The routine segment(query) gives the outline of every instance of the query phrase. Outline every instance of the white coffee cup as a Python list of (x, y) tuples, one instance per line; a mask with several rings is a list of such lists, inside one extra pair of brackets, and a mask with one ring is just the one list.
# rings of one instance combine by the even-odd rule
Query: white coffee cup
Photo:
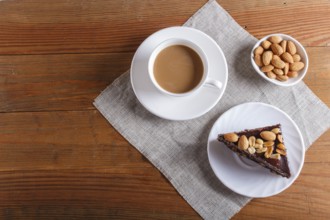
[[(173, 38), (162, 42), (154, 49), (149, 58), (148, 65), (148, 73), (151, 80), (153, 84), (158, 90), (164, 94), (178, 97), (187, 96), (191, 95), (196, 92), (204, 86), (210, 86), (214, 87), (219, 90), (222, 88), (222, 84), (220, 81), (213, 79), (209, 77), (209, 65), (207, 57), (202, 49), (196, 44), (186, 39)], [(202, 78), (196, 86), (192, 89), (187, 92), (181, 93), (175, 93), (168, 91), (159, 85), (155, 78), (154, 71), (154, 67), (155, 61), (160, 52), (166, 48), (172, 46), (176, 45), (180, 45), (188, 47), (197, 53), (201, 59), (203, 66), (203, 73)]]

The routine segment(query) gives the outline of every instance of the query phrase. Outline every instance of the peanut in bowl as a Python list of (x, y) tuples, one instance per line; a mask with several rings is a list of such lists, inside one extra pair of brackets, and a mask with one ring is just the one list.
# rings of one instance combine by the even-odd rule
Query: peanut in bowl
[(282, 34), (272, 34), (266, 36), (258, 41), (253, 48), (251, 52), (251, 61), (252, 65), (256, 71), (261, 77), (270, 82), (276, 85), (283, 86), (292, 86), (296, 84), (302, 80), (306, 74), (308, 67), (308, 56), (304, 48), (297, 40), (292, 37), (288, 35)]

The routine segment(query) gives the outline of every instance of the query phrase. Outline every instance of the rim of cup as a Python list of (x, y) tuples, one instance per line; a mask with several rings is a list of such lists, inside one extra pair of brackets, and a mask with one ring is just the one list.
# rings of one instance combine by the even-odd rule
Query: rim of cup
[[(179, 97), (186, 96), (191, 94), (195, 92), (201, 88), (206, 80), (209, 74), (208, 67), (208, 60), (206, 55), (202, 49), (195, 43), (189, 40), (180, 38), (172, 38), (164, 41), (157, 45), (151, 54), (148, 60), (148, 74), (150, 79), (155, 87), (161, 92), (168, 95)], [(161, 87), (156, 80), (154, 76), (153, 69), (154, 63), (158, 54), (166, 48), (171, 47), (169, 46), (174, 46), (176, 45), (180, 45), (188, 47), (198, 54), (198, 55), (201, 59), (203, 64), (203, 76), (199, 83), (195, 87), (188, 91), (183, 93), (173, 93), (166, 90)]]
[[(264, 37), (258, 41), (252, 49), (251, 52), (250, 57), (252, 65), (257, 73), (263, 78), (269, 82), (270, 82), (276, 85), (287, 87), (295, 85), (301, 81), (305, 76), (307, 72), (309, 64), (309, 61), (307, 53), (305, 49), (301, 44), (301, 43), (291, 36), (289, 35), (278, 33), (274, 33), (276, 34), (271, 34)], [(296, 46), (297, 50), (297, 53), (301, 56), (301, 60), (305, 65), (303, 69), (299, 71), (299, 73), (298, 77), (294, 78), (289, 78), (287, 81), (283, 82), (273, 79), (268, 78), (265, 73), (261, 71), (259, 66), (255, 64), (254, 57), (254, 50), (259, 46), (260, 46), (263, 41), (268, 39), (268, 38), (272, 36), (281, 36), (283, 40), (290, 40), (294, 42)]]

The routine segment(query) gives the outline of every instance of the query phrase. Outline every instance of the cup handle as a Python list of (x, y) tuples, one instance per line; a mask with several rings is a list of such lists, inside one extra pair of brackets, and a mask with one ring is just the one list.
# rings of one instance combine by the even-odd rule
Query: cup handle
[(222, 88), (222, 83), (219, 81), (211, 78), (207, 78), (205, 82), (205, 85), (209, 85), (214, 87), (218, 87), (216, 88), (220, 89)]

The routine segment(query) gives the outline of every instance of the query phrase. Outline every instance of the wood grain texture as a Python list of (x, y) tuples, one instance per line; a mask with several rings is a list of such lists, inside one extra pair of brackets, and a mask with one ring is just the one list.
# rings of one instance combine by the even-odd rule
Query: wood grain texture
[[(113, 129), (92, 105), (93, 99), (111, 82), (129, 68), (133, 53), (137, 47), (148, 35), (161, 28), (182, 24), (207, 1), (203, 0), (185, 1), (176, 0), (164, 1), (146, 0), (142, 1), (70, 0), (46, 1), (36, 0), (16, 1), (0, 1), (0, 191), (0, 219), (200, 219), (200, 217), (176, 191), (161, 173), (141, 154)], [(304, 81), (320, 99), (330, 106), (330, 4), (329, 0), (307, 1), (298, 0), (276, 1), (261, 1), (217, 0), (242, 27), (258, 38), (271, 33), (278, 32), (289, 34), (298, 39), (306, 47), (310, 60), (310, 67)], [(330, 215), (330, 130), (317, 140), (306, 154), (305, 164), (299, 178), (291, 187), (279, 195), (263, 199), (254, 199), (232, 219), (328, 219)]]
[(112, 53), (110, 54), (83, 54), (43, 55), (32, 55), (0, 56), (0, 112), (27, 111), (73, 110), (94, 109), (92, 105), (92, 100), (108, 85), (116, 78), (130, 67), (130, 63), (133, 55), (132, 53)]
[[(304, 79), (304, 81), (309, 87), (322, 101), (326, 103), (329, 108), (330, 106), (330, 51), (330, 47), (306, 47), (309, 58), (309, 66), (308, 73)], [(330, 25), (329, 28), (330, 30)]]
[[(62, 218), (69, 219), (76, 219), (80, 218), (87, 219), (115, 219), (134, 218), (141, 219), (145, 218), (152, 219), (185, 219), (197, 216), (189, 205), (182, 199), (178, 199), (175, 190), (157, 174), (138, 175), (129, 173), (124, 174), (122, 173), (117, 174), (110, 171), (85, 170), (76, 170), (72, 169), (69, 171), (49, 171), (39, 170), (20, 172), (2, 172), (2, 181), (0, 195), (2, 199), (8, 201), (6, 204), (0, 204), (2, 211), (1, 219), (31, 219), (49, 218), (56, 219)], [(163, 206), (167, 203), (166, 207)]]
[[(185, 219), (198, 216), (193, 209), (178, 194), (168, 181), (133, 147), (112, 128), (96, 109), (89, 111), (76, 111), (17, 113), (0, 114), (0, 144), (1, 148), (0, 161), (0, 219), (33, 218), (80, 218), (106, 219), (113, 218), (118, 219), (131, 218), (144, 219)], [(16, 138), (18, 133), (21, 138)]]
[(330, 46), (330, 30), (329, 26), (330, 14), (330, 6), (328, 0), (307, 1), (301, 0), (265, 1), (247, 1), (233, 0), (235, 1), (217, 0), (222, 5), (239, 24), (252, 34), (259, 39), (266, 35), (276, 33), (284, 33), (292, 36), (302, 43), (305, 46)]
[[(72, 1), (60, 0), (56, 1), (29, 0), (18, 3), (14, 1), (0, 1), (0, 30), (0, 54), (38, 54), (61, 53), (130, 52), (134, 51), (142, 40), (155, 31), (165, 27), (183, 24), (195, 11), (207, 1), (196, 0), (187, 2), (178, 0), (164, 1), (154, 1), (150, 0), (140, 1), (136, 0), (132, 1), (94, 1), (80, 0)], [(328, 23), (330, 19), (330, 8), (328, 0), (318, 1), (243, 1), (237, 0), (231, 1), (219, 0), (219, 2), (241, 25), (258, 38), (271, 33), (277, 32), (290, 34), (307, 46), (330, 46), (330, 29)]]
[(194, 0), (187, 3), (181, 0), (161, 1), (146, 0), (142, 1), (138, 0), (122, 1), (92, 0), (77, 0), (73, 1), (61, 0), (54, 1), (34, 0), (20, 1), (0, 1), (0, 29), (4, 30), (0, 32), (0, 54), (38, 54), (61, 53), (130, 52), (134, 51), (142, 40), (155, 31), (165, 27), (180, 25), (186, 21), (195, 11), (203, 5), (206, 1)]

